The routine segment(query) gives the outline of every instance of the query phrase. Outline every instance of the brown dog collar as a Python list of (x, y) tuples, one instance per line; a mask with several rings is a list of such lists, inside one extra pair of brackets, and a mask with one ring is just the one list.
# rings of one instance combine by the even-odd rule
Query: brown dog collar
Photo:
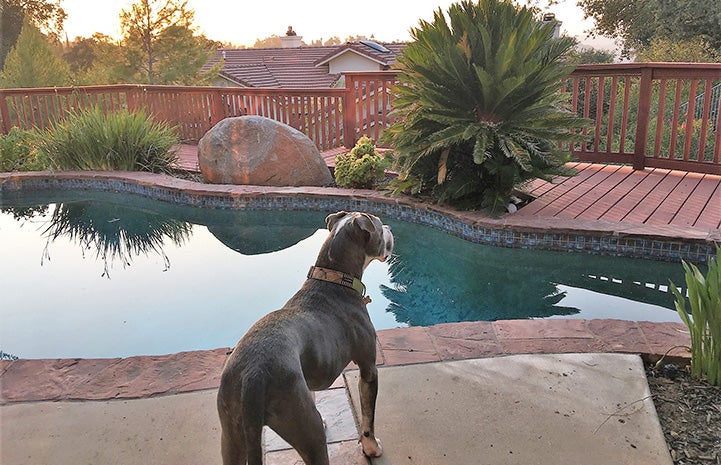
[(371, 302), (370, 297), (365, 295), (366, 291), (366, 286), (361, 281), (361, 280), (351, 275), (338, 271), (315, 266), (311, 266), (307, 276), (308, 279), (314, 279), (334, 283), (356, 290), (363, 299), (366, 304)]

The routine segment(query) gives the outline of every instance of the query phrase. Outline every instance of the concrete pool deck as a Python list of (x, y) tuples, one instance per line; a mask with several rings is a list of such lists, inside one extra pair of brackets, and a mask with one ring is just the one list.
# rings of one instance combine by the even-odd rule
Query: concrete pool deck
[[(606, 460), (592, 463), (671, 463), (648, 393), (641, 358), (655, 360), (670, 348), (690, 342), (682, 324), (599, 320), (550, 319), (459, 323), (378, 331), (380, 390), (378, 409), (378, 432), (387, 453), (373, 464), (485, 464), (476, 454), (486, 451), (490, 463), (549, 463), (541, 460), (552, 450), (557, 464), (572, 463), (583, 453)], [(228, 349), (117, 359), (18, 360), (0, 362), (0, 462), (6, 464), (149, 463), (168, 464), (219, 463), (219, 429), (214, 402), (220, 371)], [(358, 450), (355, 412), (349, 399), (354, 398), (355, 373), (351, 368), (328, 390), (318, 394), (318, 406), (327, 421), (332, 464), (369, 464)], [(266, 464), (297, 463), (297, 455), (272, 434), (266, 436)], [(675, 357), (687, 357), (683, 348), (670, 352)], [(525, 457), (537, 457), (537, 462), (525, 461)]]

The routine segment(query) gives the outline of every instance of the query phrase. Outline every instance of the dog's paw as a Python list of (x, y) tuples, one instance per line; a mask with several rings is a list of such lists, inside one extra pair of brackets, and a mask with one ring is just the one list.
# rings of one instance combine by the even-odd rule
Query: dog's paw
[(372, 436), (366, 437), (361, 435), (360, 441), (363, 453), (368, 457), (380, 457), (382, 454), (382, 447), (380, 441), (376, 438)]

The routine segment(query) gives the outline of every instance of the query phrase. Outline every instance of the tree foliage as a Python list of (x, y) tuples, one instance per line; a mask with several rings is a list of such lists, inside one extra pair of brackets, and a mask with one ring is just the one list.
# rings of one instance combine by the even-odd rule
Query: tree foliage
[(274, 34), (270, 36), (263, 39), (256, 39), (255, 43), (253, 44), (252, 48), (279, 48), (283, 45), (279, 36)]
[(526, 7), (518, 9), (508, 0), (479, 0), (477, 4), (467, 1), (451, 5), (447, 13), (450, 23), (439, 8), (432, 22), (421, 21), (420, 26), (411, 30), (413, 40), (398, 58), (399, 80), (394, 101), (396, 122), (385, 132), (386, 138), (398, 153), (397, 168), (401, 174), (397, 185), (400, 189), (429, 193), (441, 202), (472, 208), (481, 207), (496, 209), (505, 207), (513, 187), (530, 179), (561, 172), (569, 154), (558, 149), (557, 141), (578, 139), (572, 131), (586, 123), (563, 108), (563, 97), (557, 92), (561, 81), (574, 67), (560, 60), (575, 43), (569, 38), (553, 39), (553, 25), (542, 25)]
[(60, 6), (60, 1), (36, 0), (0, 0), (0, 69), (2, 69), (6, 55), (15, 44), (19, 36), (24, 20), (29, 20), (36, 28), (49, 35), (54, 41), (59, 35), (67, 16), (65, 12)]
[(152, 84), (191, 84), (206, 80), (214, 73), (217, 74), (218, 68), (213, 68), (207, 74), (200, 71), (209, 59), (216, 44), (201, 35), (196, 35), (193, 24), (195, 11), (187, 9), (187, 0), (141, 0), (131, 5), (128, 10), (123, 9), (120, 16), (123, 35), (122, 46), (131, 81)]
[(675, 40), (660, 37), (652, 40), (650, 45), (641, 49), (636, 56), (636, 61), (643, 62), (721, 62), (721, 53), (710, 48), (701, 38), (681, 40)]
[(578, 4), (583, 10), (586, 18), (593, 18), (596, 24), (594, 31), (600, 34), (621, 39), (626, 56), (641, 51), (651, 46), (654, 40), (663, 39), (673, 41), (700, 42), (705, 49), (721, 53), (721, 10), (717, 1), (701, 0), (579, 0)]
[(594, 47), (582, 47), (578, 46), (571, 50), (567, 56), (570, 61), (576, 64), (592, 64), (613, 63), (616, 55), (611, 51), (593, 48)]
[(26, 19), (15, 45), (7, 55), (4, 66), (0, 75), (0, 86), (5, 88), (62, 86), (69, 84), (70, 80), (70, 74), (68, 66), (62, 59), (58, 57), (45, 36), (32, 24), (30, 20)]
[(133, 82), (133, 70), (122, 60), (117, 59), (123, 56), (123, 50), (120, 44), (114, 41), (110, 37), (100, 33), (95, 33), (92, 37), (88, 38), (79, 37), (67, 46), (64, 53), (64, 58), (71, 69), (73, 85), (80, 85), (115, 84)]

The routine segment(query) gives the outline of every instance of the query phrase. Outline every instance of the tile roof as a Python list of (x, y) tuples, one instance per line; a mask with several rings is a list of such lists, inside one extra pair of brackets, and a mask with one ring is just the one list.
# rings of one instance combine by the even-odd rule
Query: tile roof
[(384, 53), (362, 43), (348, 43), (343, 45), (289, 48), (252, 48), (242, 49), (226, 48), (218, 50), (211, 64), (223, 57), (225, 63), (219, 76), (243, 86), (254, 87), (307, 88), (325, 88), (332, 87), (340, 77), (340, 74), (329, 74), (329, 62), (341, 55), (350, 51), (363, 56), (377, 63), (384, 68), (392, 66), (405, 44), (381, 44), (390, 51)]

